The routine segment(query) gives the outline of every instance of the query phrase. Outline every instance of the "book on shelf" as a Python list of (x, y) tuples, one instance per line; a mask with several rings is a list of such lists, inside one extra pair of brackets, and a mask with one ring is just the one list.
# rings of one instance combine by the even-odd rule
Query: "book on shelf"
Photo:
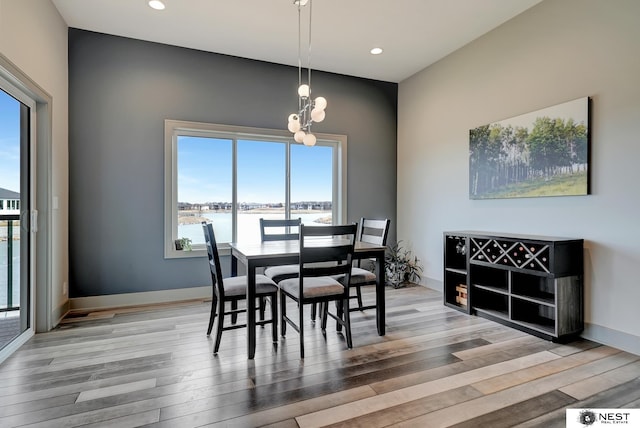
[(462, 305), (466, 306), (467, 304), (467, 298), (465, 297), (456, 296), (456, 303)]
[(465, 306), (467, 305), (467, 288), (466, 284), (460, 284), (455, 287), (457, 294), (455, 298), (456, 303)]

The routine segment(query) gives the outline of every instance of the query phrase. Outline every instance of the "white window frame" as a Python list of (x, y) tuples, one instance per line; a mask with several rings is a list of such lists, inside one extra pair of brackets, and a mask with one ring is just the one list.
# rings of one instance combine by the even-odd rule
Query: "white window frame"
[[(237, 172), (236, 145), (238, 140), (245, 140), (249, 139), (287, 144), (286, 199), (286, 213), (289, 213), (290, 201), (289, 145), (296, 144), (288, 131), (262, 128), (245, 127), (166, 119), (164, 133), (165, 153), (164, 176), (165, 180), (164, 193), (164, 257), (168, 259), (206, 256), (204, 245), (195, 245), (191, 251), (179, 251), (175, 249), (174, 241), (177, 237), (178, 224), (177, 199), (177, 142), (179, 136), (190, 136), (233, 140), (233, 182), (232, 197), (233, 209), (232, 234), (234, 241), (237, 236)], [(318, 145), (334, 146), (333, 155), (333, 186), (332, 215), (335, 224), (343, 224), (347, 218), (347, 135), (315, 133)], [(219, 244), (220, 255), (225, 255), (230, 253), (228, 244)]]

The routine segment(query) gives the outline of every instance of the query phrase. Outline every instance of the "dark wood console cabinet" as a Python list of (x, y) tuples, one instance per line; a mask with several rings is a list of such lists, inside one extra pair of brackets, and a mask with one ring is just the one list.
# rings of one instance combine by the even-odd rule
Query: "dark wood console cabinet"
[(579, 334), (583, 329), (583, 240), (540, 236), (509, 234), (494, 234), (476, 231), (454, 231), (444, 233), (444, 304), (463, 312), (484, 317), (552, 341), (562, 342)]

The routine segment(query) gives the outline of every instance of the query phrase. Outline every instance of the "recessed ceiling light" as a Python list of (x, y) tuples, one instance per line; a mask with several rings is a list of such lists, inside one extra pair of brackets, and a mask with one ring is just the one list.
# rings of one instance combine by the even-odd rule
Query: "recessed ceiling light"
[(149, 2), (148, 0), (148, 5), (152, 8), (156, 10), (164, 10), (165, 8), (165, 6), (163, 2), (159, 0), (150, 0)]
[(382, 53), (384, 49), (377, 47), (370, 49), (370, 53), (374, 55), (378, 55)]

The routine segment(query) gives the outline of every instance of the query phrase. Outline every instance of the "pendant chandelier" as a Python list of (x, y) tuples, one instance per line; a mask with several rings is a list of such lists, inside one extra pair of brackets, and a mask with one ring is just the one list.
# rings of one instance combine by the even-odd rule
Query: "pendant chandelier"
[[(327, 100), (323, 97), (311, 98), (311, 32), (312, 0), (293, 0), (298, 9), (298, 112), (290, 114), (288, 118), (288, 130), (294, 134), (294, 140), (307, 146), (312, 146), (316, 144), (316, 139), (315, 135), (311, 133), (311, 126), (313, 122), (322, 122), (325, 117), (325, 109), (327, 105)], [(302, 62), (301, 55), (302, 49), (301, 18), (302, 8), (308, 4), (309, 10), (309, 15), (307, 61), (307, 78), (306, 83), (303, 83)]]

